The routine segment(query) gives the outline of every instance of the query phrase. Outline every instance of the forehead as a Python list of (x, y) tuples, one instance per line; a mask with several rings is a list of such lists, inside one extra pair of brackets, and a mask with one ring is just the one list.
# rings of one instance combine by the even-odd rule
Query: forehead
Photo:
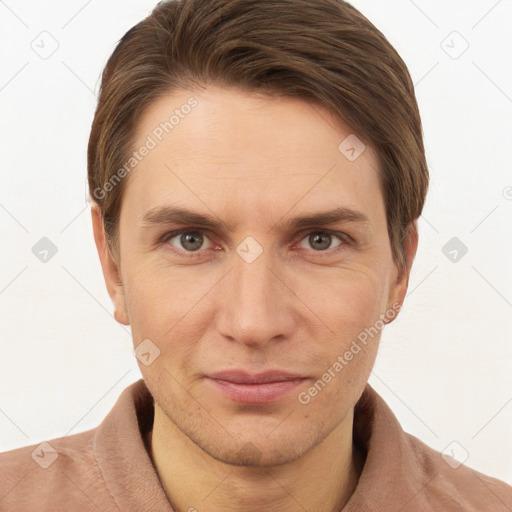
[(127, 201), (142, 214), (159, 203), (191, 202), (204, 210), (205, 206), (214, 205), (217, 209), (252, 210), (253, 214), (273, 211), (277, 215), (286, 208), (309, 209), (342, 206), (370, 210), (383, 206), (378, 177), (378, 162), (374, 150), (341, 121), (319, 106), (299, 99), (270, 97), (235, 90), (210, 87), (204, 90), (175, 90), (151, 104), (138, 122), (134, 150), (139, 150), (145, 146), (149, 148), (128, 176), (123, 203)]

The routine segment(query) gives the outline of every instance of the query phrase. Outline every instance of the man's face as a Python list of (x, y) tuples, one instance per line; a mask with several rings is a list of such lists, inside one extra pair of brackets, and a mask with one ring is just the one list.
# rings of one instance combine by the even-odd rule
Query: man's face
[[(262, 97), (227, 89), (211, 88), (201, 91), (178, 90), (152, 104), (139, 123), (134, 150), (148, 143), (148, 135), (157, 143), (127, 177), (120, 218), (120, 274), (123, 285), (113, 295), (118, 318), (131, 325), (135, 345), (151, 340), (139, 366), (159, 410), (194, 443), (216, 459), (235, 464), (271, 465), (292, 461), (311, 450), (347, 420), (368, 379), (377, 351), (380, 331), (362, 342), (360, 334), (373, 326), (382, 327), (382, 315), (403, 298), (405, 287), (393, 264), (387, 230), (384, 200), (379, 186), (377, 158), (370, 145), (354, 160), (362, 146), (351, 150), (353, 139), (338, 147), (352, 132), (324, 109), (299, 100)], [(356, 212), (326, 224), (312, 221), (294, 225), (294, 220), (340, 209)], [(157, 128), (193, 96), (198, 105), (180, 110), (182, 114), (168, 135)], [(208, 217), (219, 224), (208, 227), (195, 219), (173, 220), (172, 208)], [(156, 353), (153, 343), (161, 354), (148, 365)], [(350, 350), (353, 358), (343, 357)]]

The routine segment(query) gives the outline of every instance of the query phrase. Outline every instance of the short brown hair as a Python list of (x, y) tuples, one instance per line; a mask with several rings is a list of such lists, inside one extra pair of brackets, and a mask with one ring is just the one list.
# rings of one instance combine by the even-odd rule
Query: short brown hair
[(99, 205), (108, 239), (114, 254), (118, 254), (119, 243), (118, 226), (124, 181), (112, 182), (132, 151), (138, 119), (152, 102), (178, 88), (186, 89), (216, 85), (273, 96), (299, 98), (321, 105), (341, 119), (376, 148), (381, 170), (379, 176), (386, 207), (387, 225), (394, 262), (401, 270), (405, 263), (403, 243), (409, 224), (421, 215), (429, 181), (423, 143), (421, 122), (412, 81), (404, 62), (382, 33), (354, 7), (342, 0), (171, 0), (158, 3), (150, 15), (127, 32), (118, 43), (103, 72), (99, 97), (88, 144), (88, 178), (91, 200)]

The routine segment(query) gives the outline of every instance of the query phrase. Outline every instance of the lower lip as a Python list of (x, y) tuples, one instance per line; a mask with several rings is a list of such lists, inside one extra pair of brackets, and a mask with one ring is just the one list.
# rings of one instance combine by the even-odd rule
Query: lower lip
[(303, 383), (304, 379), (271, 382), (256, 384), (241, 384), (223, 380), (207, 378), (217, 390), (221, 391), (224, 395), (233, 400), (244, 403), (263, 404), (273, 402), (283, 397), (298, 387)]

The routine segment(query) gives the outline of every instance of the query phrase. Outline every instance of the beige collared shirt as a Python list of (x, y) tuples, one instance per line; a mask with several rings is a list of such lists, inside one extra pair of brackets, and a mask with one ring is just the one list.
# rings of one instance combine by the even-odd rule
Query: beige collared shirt
[[(97, 428), (78, 434), (49, 441), (47, 444), (25, 447), (0, 454), (0, 512), (118, 511), (129, 512), (158, 511), (173, 512), (145, 444), (145, 434), (151, 429), (153, 418), (153, 400), (142, 379), (125, 389), (111, 411)], [(397, 419), (381, 397), (368, 384), (356, 406), (354, 418), (354, 440), (366, 455), (366, 461), (355, 491), (342, 512), (356, 512), (375, 511), (383, 512), (460, 511), (512, 511), (512, 487), (501, 481), (484, 475), (464, 465), (448, 464), (439, 453), (403, 431)]]

